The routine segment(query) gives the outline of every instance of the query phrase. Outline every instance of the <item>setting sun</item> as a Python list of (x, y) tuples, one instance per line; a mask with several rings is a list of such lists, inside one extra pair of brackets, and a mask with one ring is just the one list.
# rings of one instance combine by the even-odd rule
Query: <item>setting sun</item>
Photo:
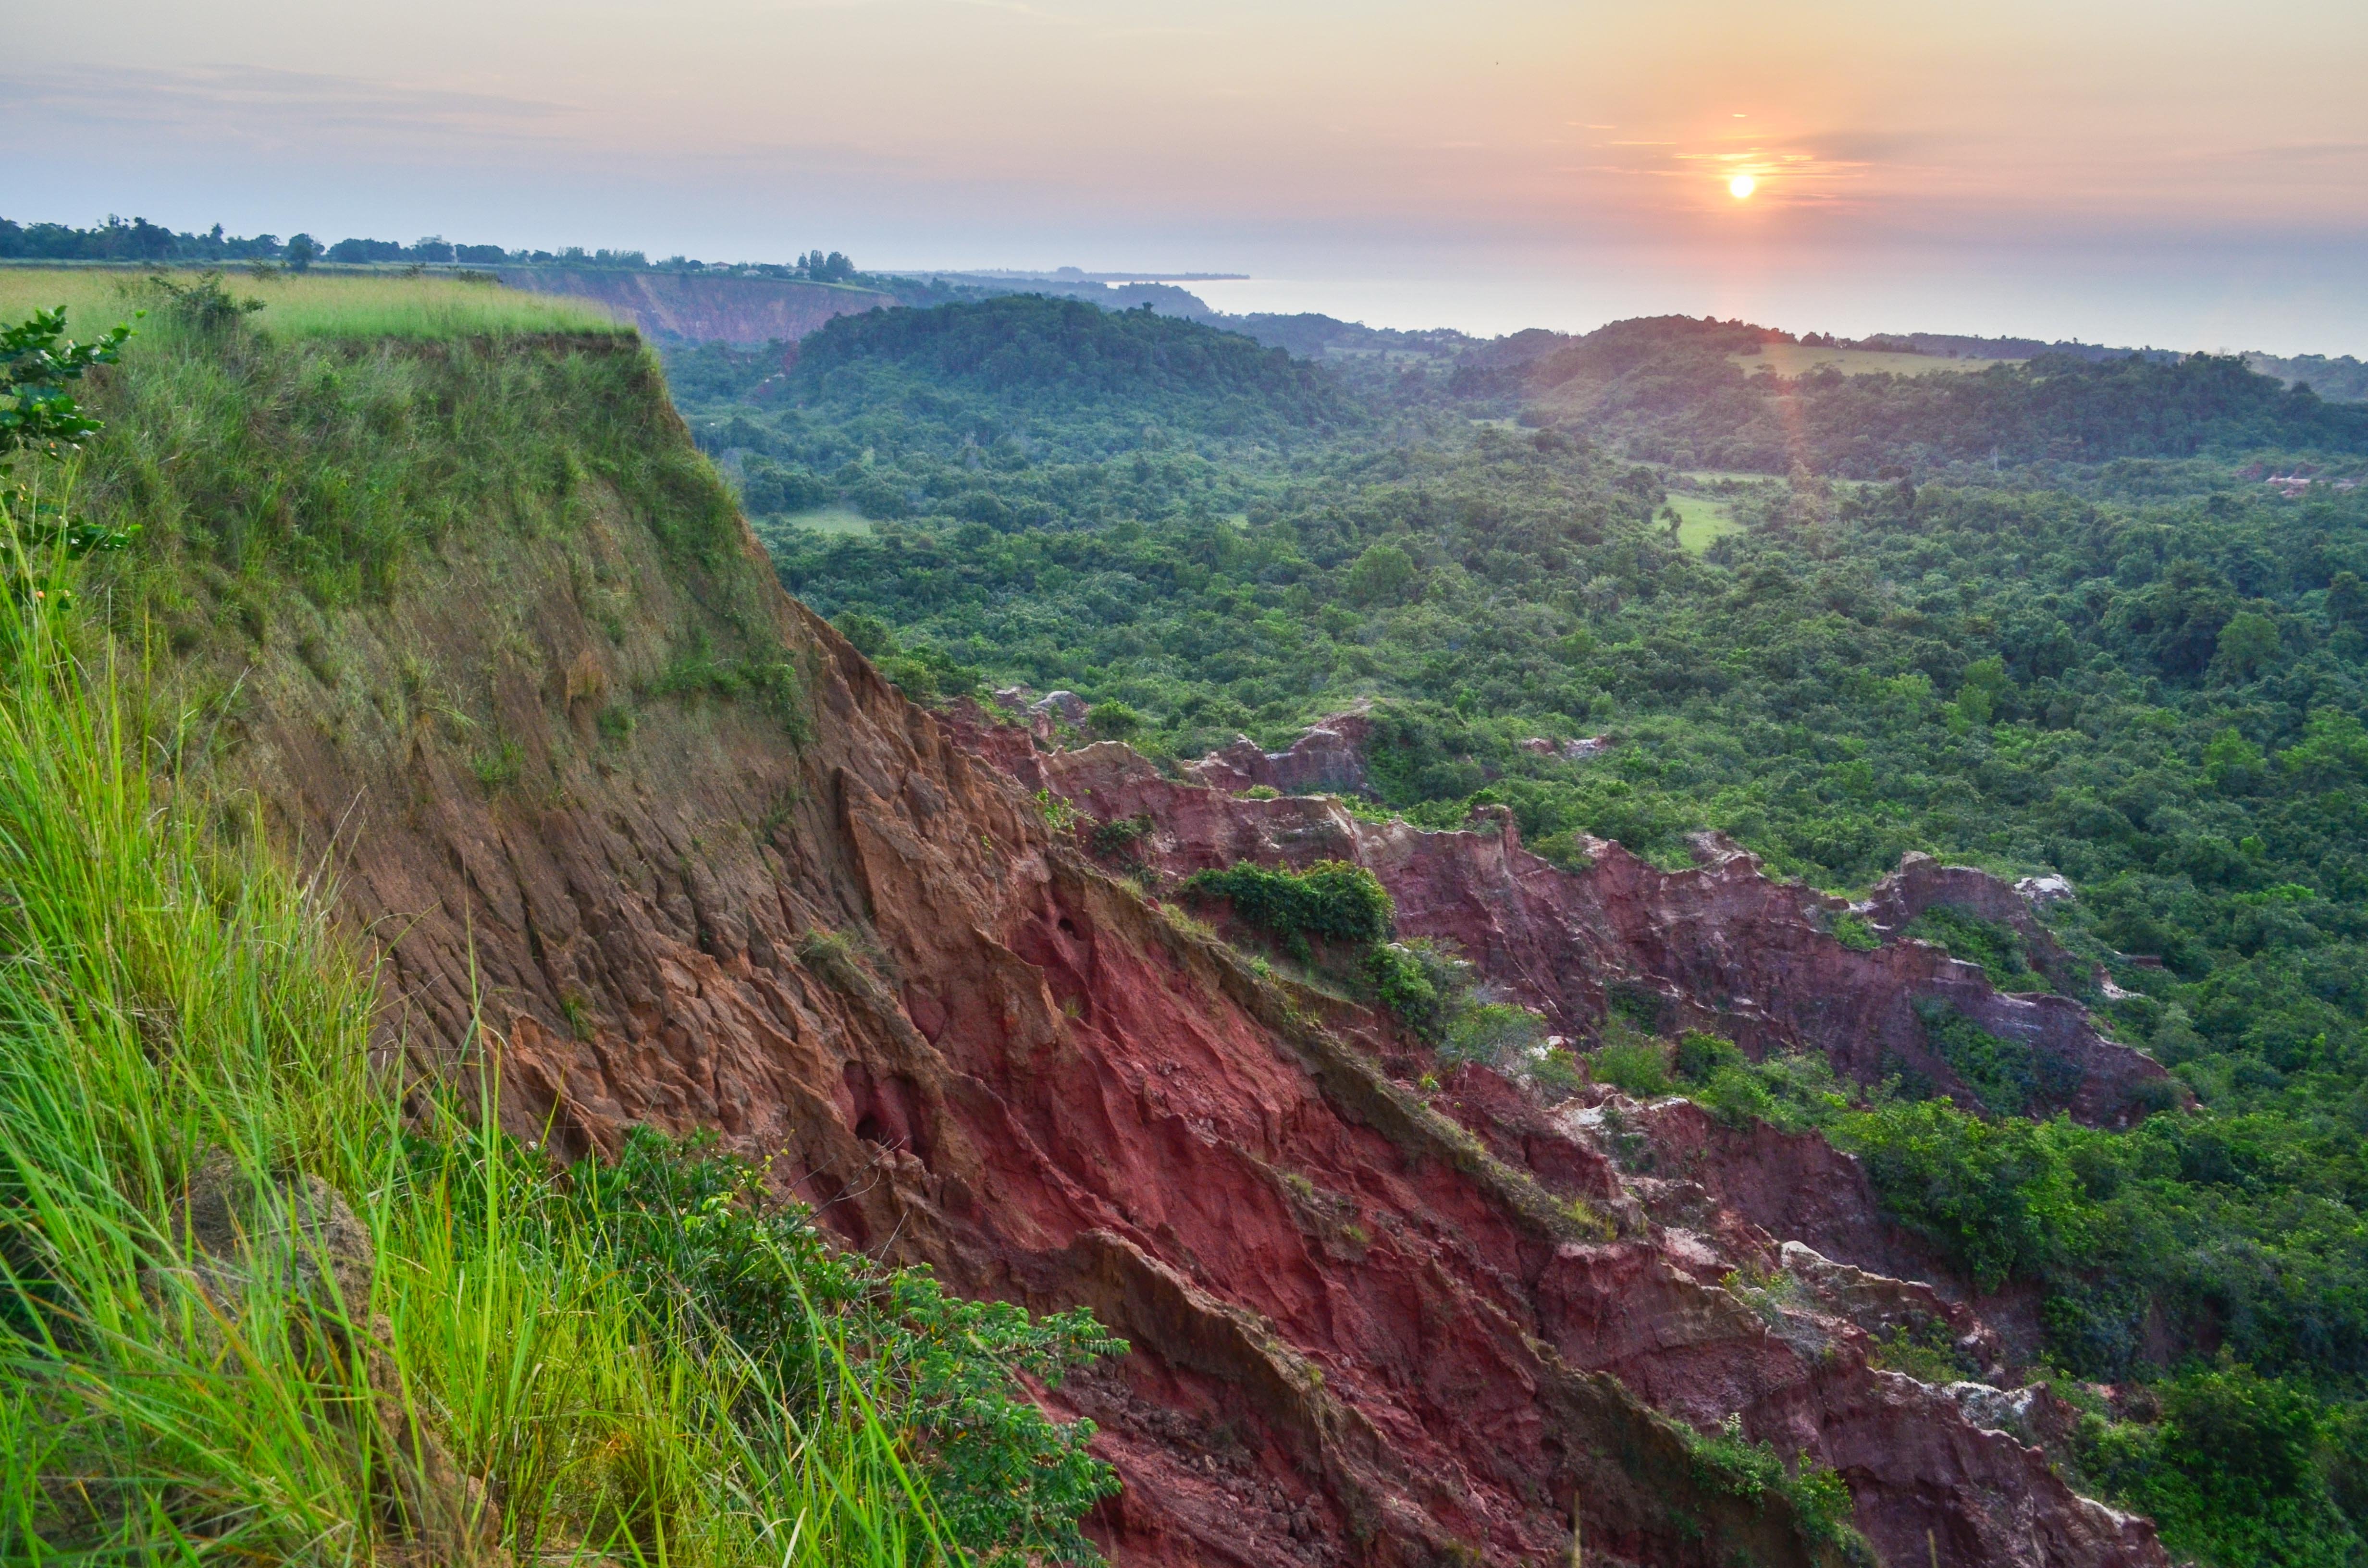
[(1738, 174), (1727, 180), (1727, 188), (1731, 196), (1738, 200), (1749, 198), (1756, 190), (1756, 179), (1749, 175)]

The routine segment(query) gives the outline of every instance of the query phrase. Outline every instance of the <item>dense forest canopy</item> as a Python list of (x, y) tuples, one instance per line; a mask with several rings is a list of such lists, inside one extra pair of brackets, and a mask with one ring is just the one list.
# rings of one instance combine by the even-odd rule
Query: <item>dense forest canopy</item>
[[(2048, 1358), (2067, 1376), (2151, 1382), (2167, 1415), (2094, 1426), (2088, 1483), (2161, 1516), (2177, 1549), (2222, 1563), (2359, 1562), (2368, 1325), (2368, 414), (2292, 391), (2229, 358), (2062, 355), (1931, 376), (1754, 371), (1754, 349), (1791, 338), (1737, 323), (1635, 322), (1577, 340), (1538, 333), (1481, 349), (1407, 341), (1405, 365), (1331, 372), (1190, 323), (1022, 299), (836, 320), (795, 358), (706, 348), (674, 358), (676, 392), (702, 442), (734, 470), (787, 586), (852, 631), (905, 689), (928, 700), (1009, 683), (1080, 691), (1098, 727), (1163, 756), (1194, 756), (1244, 730), (1272, 744), (1351, 702), (1374, 703), (1376, 807), (1447, 827), (1489, 801), (1510, 806), (1533, 848), (1575, 861), (1585, 832), (1675, 863), (1693, 830), (1722, 828), (1786, 872), (1834, 889), (1863, 888), (1910, 850), (2075, 881), (2057, 935), (2112, 983), (2080, 992), (2119, 1037), (2155, 1051), (2197, 1099), (2120, 1134), (1904, 1098), (1851, 1107), (1770, 1066), (1740, 1089), (1754, 1115), (1816, 1121), (1867, 1158), (1886, 1203), (1980, 1284), (2020, 1280), (2044, 1292)], [(2205, 1450), (2235, 1429), (2303, 1460), (2230, 1471)], [(1961, 924), (1934, 934), (2021, 984), (2010, 952)], [(1318, 348), (1346, 341), (1302, 321), (1273, 328)], [(2258, 477), (2301, 468), (2326, 482), (2276, 488)], [(1560, 744), (1589, 734), (1609, 747), (1566, 761)], [(1707, 506), (1725, 534), (1687, 532)]]

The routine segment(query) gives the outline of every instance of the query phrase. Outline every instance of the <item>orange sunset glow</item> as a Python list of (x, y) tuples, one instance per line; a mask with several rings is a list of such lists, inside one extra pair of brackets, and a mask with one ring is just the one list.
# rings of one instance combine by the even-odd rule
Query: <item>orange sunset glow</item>
[[(291, 226), (239, 194), (265, 179), (322, 228), (463, 229), (516, 241), (600, 233), (655, 250), (755, 256), (826, 231), (869, 256), (907, 263), (988, 265), (1009, 259), (1247, 271), (1267, 279), (1383, 279), (1484, 269), (1546, 301), (1552, 277), (1605, 278), (1635, 256), (1668, 277), (1751, 210), (1755, 273), (1725, 275), (1718, 308), (1795, 298), (1790, 279), (1827, 279), (1856, 309), (1903, 264), (2038, 278), (2071, 324), (2070, 288), (2163, 332), (2195, 308), (2133, 286), (2117, 257), (2208, 253), (2217, 283), (2195, 332), (2237, 331), (2227, 309), (2262, 312), (2261, 250), (2368, 334), (2368, 312), (2337, 262), (2368, 225), (2368, 132), (2356, 84), (2368, 70), (2368, 7), (2330, 0), (2186, 10), (2175, 28), (2139, 0), (1907, 10), (1861, 0), (1805, 11), (1718, 1), (1613, 10), (1514, 0), (1460, 6), (1359, 6), (1330, 0), (1151, 6), (1129, 0), (632, 0), (601, 13), (618, 26), (550, 28), (525, 0), (430, 0), (396, 11), (261, 4), (232, 40), (205, 9), (134, 0), (59, 10), (17, 28), (1, 77), (27, 142), (12, 200), (61, 210), (104, 170), (113, 203), (192, 222)], [(1359, 309), (1396, 309), (1370, 290)]]

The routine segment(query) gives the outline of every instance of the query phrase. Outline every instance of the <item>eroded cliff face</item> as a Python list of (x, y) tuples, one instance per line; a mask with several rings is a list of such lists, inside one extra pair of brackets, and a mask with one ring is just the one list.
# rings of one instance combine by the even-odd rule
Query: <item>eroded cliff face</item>
[(792, 346), (836, 316), (894, 304), (894, 297), (882, 291), (848, 286), (784, 279), (616, 269), (533, 267), (498, 268), (500, 280), (511, 287), (595, 301), (631, 320), (654, 339), (700, 344), (720, 341), (744, 346), (761, 346), (772, 341)]
[[(1805, 1049), (1822, 1051), (1839, 1072), (1870, 1084), (1904, 1065), (1954, 1091), (1964, 1086), (1930, 1045), (1914, 1005), (1922, 998), (1945, 1002), (1995, 1035), (2023, 1041), (2064, 1066), (2067, 1109), (2088, 1122), (2123, 1126), (2168, 1092), (2169, 1074), (2149, 1057), (2103, 1039), (2080, 1004), (2062, 995), (1999, 994), (1980, 970), (1928, 943), (1902, 941), (1859, 952), (1831, 934), (1847, 902), (1766, 876), (1757, 858), (1712, 835), (1697, 839), (1695, 868), (1667, 873), (1606, 840), (1583, 839), (1590, 868), (1570, 872), (1522, 849), (1510, 811), (1497, 807), (1473, 831), (1441, 833), (1358, 820), (1338, 799), (1317, 796), (1256, 799), (1233, 793), (1230, 776), (1197, 769), (1228, 789), (1166, 778), (1148, 760), (1115, 742), (1044, 754), (1015, 731), (973, 723), (965, 727), (983, 754), (1104, 821), (1140, 816), (1156, 824), (1139, 853), (1171, 877), (1242, 859), (1300, 867), (1328, 858), (1366, 865), (1394, 895), (1401, 935), (1452, 939), (1486, 977), (1573, 1036), (1600, 1027), (1614, 999), (1656, 1016), (1662, 1028), (1711, 1028), (1755, 1052)], [(1919, 855), (1878, 888), (1868, 908), (1877, 930), (1889, 935), (1934, 903), (1962, 904), (2024, 928), (2042, 964), (2069, 965), (2012, 888), (1969, 868), (1944, 868)]]
[[(233, 758), (290, 843), (331, 858), (344, 910), (386, 953), (390, 1057), (464, 1077), (495, 1056), (504, 1120), (569, 1153), (610, 1146), (629, 1123), (716, 1128), (803, 1194), (851, 1244), (937, 1267), (959, 1290), (1097, 1311), (1134, 1352), (1047, 1397), (1096, 1420), (1126, 1488), (1097, 1526), (1121, 1563), (1560, 1562), (1576, 1509), (1595, 1562), (1786, 1564), (1830, 1560), (1775, 1492), (1751, 1498), (1693, 1457), (1679, 1429), (1727, 1423), (1838, 1469), (1875, 1549), (1896, 1562), (2157, 1564), (2151, 1528), (2076, 1497), (2021, 1436), (1969, 1419), (1960, 1398), (1867, 1365), (1879, 1311), (1955, 1311), (1930, 1293), (1834, 1273), (1887, 1262), (1869, 1207), (1808, 1148), (1751, 1156), (1821, 1185), (1804, 1212), (1761, 1201), (1747, 1160), (1686, 1190), (1624, 1168), (1576, 1105), (1551, 1112), (1481, 1074), (1431, 1101), (1385, 1064), (1406, 1051), (1370, 1013), (1283, 986), (1110, 876), (1048, 826), (1030, 796), (1049, 778), (1106, 816), (1154, 807), (1173, 863), (1352, 852), (1383, 871), (1410, 930), (1452, 934), (1548, 1007), (1599, 1009), (1608, 982), (1645, 983), (1682, 1016), (1747, 1020), (1757, 1043), (1805, 1040), (1872, 1065), (1899, 1028), (1894, 1005), (1909, 980), (2021, 1019), (1929, 950), (1837, 958), (1810, 895), (1776, 886), (1735, 856), (1670, 878), (1602, 846), (1595, 871), (1567, 879), (1497, 836), (1366, 829), (1321, 803), (1179, 790), (1112, 754), (1049, 762), (984, 733), (977, 751), (898, 696), (835, 632), (771, 588), (759, 555), (687, 570), (635, 515), (611, 504), (566, 538), (474, 541), (420, 566), (393, 603), (339, 612), (339, 671), (272, 652), (251, 671)], [(2085, 1106), (2103, 1118), (2138, 1069), (2059, 1008), (2016, 1003), (2053, 1047), (2083, 1054)], [(752, 634), (755, 618), (789, 650), (800, 693), (785, 711), (701, 674)], [(1735, 1272), (1803, 1279), (1799, 1292), (1733, 1290)]]

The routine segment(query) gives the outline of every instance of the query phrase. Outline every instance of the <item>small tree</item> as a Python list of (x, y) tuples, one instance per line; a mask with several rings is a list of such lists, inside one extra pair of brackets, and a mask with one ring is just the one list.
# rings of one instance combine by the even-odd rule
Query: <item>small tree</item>
[(1417, 568), (1410, 555), (1396, 544), (1384, 541), (1370, 546), (1351, 566), (1346, 584), (1349, 597), (1361, 607), (1401, 602), (1415, 581)]
[[(131, 532), (70, 521), (61, 506), (37, 495), (16, 476), (17, 459), (29, 452), (36, 460), (63, 460), (100, 429), (100, 423), (85, 412), (70, 389), (95, 366), (115, 362), (132, 329), (121, 324), (91, 343), (79, 344), (64, 337), (65, 312), (63, 308), (37, 313), (21, 324), (0, 329), (0, 511), (8, 525), (16, 559), (10, 565), (12, 579), (32, 570), (23, 552), (40, 546), (62, 550), (70, 560), (97, 551), (120, 549), (129, 541)], [(29, 586), (19, 580), (13, 585), (21, 592)]]

